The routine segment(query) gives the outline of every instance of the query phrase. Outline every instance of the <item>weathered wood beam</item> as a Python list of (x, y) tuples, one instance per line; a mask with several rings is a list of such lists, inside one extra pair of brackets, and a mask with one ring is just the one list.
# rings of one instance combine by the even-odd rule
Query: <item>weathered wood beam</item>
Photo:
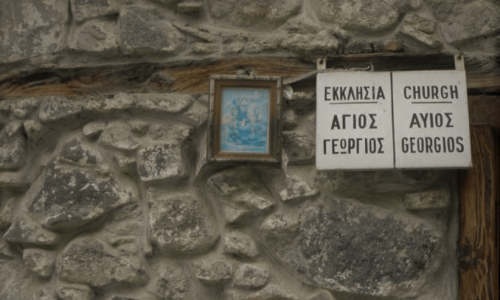
[[(75, 96), (123, 91), (137, 91), (150, 90), (164, 92), (197, 93), (203, 93), (208, 91), (208, 80), (211, 74), (237, 74), (275, 75), (287, 78), (294, 77), (316, 69), (316, 61), (303, 61), (293, 58), (258, 58), (231, 58), (178, 62), (165, 64), (153, 63), (144, 63), (121, 66), (112, 65), (104, 67), (65, 69), (38, 70), (28, 74), (24, 73), (2, 79), (0, 83), (0, 99), (40, 96), (41, 95), (58, 95)], [(440, 54), (429, 55), (381, 54), (362, 54), (360, 55), (351, 55), (328, 57), (327, 67), (339, 69), (344, 68), (365, 68), (373, 64), (375, 71), (432, 70), (443, 70), (454, 69), (454, 63), (453, 56)], [(487, 94), (500, 94), (500, 67), (497, 61), (493, 59), (482, 60), (472, 59), (466, 59), (467, 79), (468, 91), (470, 95)], [(171, 83), (159, 87), (149, 80), (159, 72), (170, 79)], [(316, 80), (312, 79), (295, 84), (303, 89), (314, 90)]]
[(468, 97), (469, 117), (470, 125), (487, 125), (491, 127), (496, 135), (500, 136), (500, 96), (489, 96), (473, 95)]
[(459, 222), (460, 230), (458, 245), (459, 249), (459, 299), (466, 300), (493, 300), (498, 299), (498, 273), (499, 259), (498, 246), (499, 187), (499, 154), (498, 141), (488, 126), (472, 126), (471, 131), (471, 136), (473, 168), (463, 172), (460, 181), (460, 218)]

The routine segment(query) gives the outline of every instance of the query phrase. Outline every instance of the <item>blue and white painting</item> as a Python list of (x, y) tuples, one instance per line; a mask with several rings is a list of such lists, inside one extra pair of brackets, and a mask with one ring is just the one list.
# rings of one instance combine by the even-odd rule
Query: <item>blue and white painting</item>
[(268, 153), (268, 138), (269, 132), (268, 127), (268, 123), (270, 99), (270, 91), (267, 89), (262, 89), (254, 88), (250, 89), (242, 88), (225, 88), (222, 90), (221, 113), (221, 132), (220, 147), (221, 151), (232, 152)]

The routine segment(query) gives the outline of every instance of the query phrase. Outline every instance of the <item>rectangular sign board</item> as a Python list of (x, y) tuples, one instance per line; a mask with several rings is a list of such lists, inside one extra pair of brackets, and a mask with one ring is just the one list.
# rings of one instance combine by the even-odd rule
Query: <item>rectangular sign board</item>
[(317, 77), (316, 164), (318, 170), (337, 169), (350, 169), (365, 170), (372, 169), (419, 168), (466, 168), (471, 166), (471, 156), (465, 71), (446, 71), (374, 72), (341, 72), (319, 73)]

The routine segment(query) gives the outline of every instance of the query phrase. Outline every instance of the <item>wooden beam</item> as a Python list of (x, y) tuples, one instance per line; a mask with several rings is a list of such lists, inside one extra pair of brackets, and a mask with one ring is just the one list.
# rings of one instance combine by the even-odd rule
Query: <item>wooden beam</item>
[[(46, 69), (14, 75), (0, 80), (0, 99), (54, 95), (76, 96), (123, 91), (142, 91), (147, 90), (163, 92), (196, 93), (203, 93), (208, 91), (208, 78), (213, 74), (247, 74), (280, 76), (288, 78), (307, 73), (316, 69), (316, 61), (302, 61), (296, 58), (261, 57), (237, 58), (211, 59), (195, 61), (182, 61), (173, 63), (143, 63), (127, 65), (114, 65), (84, 68), (64, 69)], [(441, 54), (423, 55), (393, 54), (360, 54), (328, 57), (327, 67), (339, 69), (344, 68), (365, 68), (372, 65), (376, 71), (435, 70), (454, 70), (454, 63), (453, 56)], [(484, 60), (466, 59), (467, 79), (468, 91), (470, 95), (489, 94), (500, 94), (500, 68), (497, 61), (490, 59)], [(161, 72), (170, 82), (157, 88), (150, 78)], [(302, 89), (315, 90), (315, 78), (295, 84)]]
[(471, 131), (471, 138), (473, 162), (474, 167), (462, 173), (460, 177), (460, 218), (459, 222), (460, 230), (458, 245), (459, 251), (459, 300), (498, 300), (499, 235), (498, 223), (499, 213), (499, 152), (498, 143), (491, 129), (486, 126), (472, 126)]
[(470, 125), (486, 125), (491, 127), (496, 135), (500, 136), (500, 96), (475, 96), (473, 95), (468, 97), (469, 117)]

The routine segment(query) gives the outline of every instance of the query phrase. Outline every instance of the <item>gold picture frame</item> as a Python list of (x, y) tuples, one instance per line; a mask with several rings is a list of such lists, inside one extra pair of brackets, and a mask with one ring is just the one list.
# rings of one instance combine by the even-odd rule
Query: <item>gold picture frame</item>
[(208, 123), (208, 143), (207, 156), (208, 162), (248, 162), (272, 164), (277, 164), (281, 163), (282, 132), (281, 127), (282, 101), (282, 77), (273, 76), (215, 75), (210, 78), (210, 99)]

